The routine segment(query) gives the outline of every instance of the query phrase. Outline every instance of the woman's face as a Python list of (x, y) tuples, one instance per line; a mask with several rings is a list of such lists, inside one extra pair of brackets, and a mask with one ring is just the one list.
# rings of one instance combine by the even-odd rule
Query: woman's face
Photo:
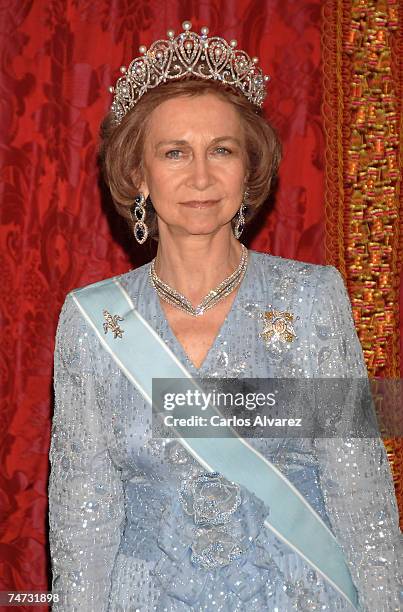
[(160, 237), (168, 229), (178, 235), (204, 235), (213, 234), (229, 224), (239, 208), (245, 191), (246, 169), (245, 141), (240, 117), (232, 104), (211, 93), (193, 97), (179, 96), (163, 102), (151, 113), (147, 127), (143, 162), (144, 178), (141, 189), (145, 196), (150, 196), (157, 214)]

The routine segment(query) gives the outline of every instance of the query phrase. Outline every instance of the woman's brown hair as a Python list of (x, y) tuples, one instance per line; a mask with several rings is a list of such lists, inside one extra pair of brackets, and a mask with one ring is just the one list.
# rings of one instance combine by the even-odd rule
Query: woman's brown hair
[[(166, 100), (182, 95), (195, 96), (213, 93), (234, 105), (240, 116), (245, 135), (248, 183), (248, 206), (246, 221), (250, 220), (268, 197), (272, 180), (277, 172), (281, 156), (281, 147), (275, 131), (256, 108), (242, 93), (238, 94), (235, 90), (216, 82), (190, 78), (185, 80), (169, 82), (149, 90), (129, 112), (125, 115), (120, 124), (116, 126), (114, 114), (108, 112), (101, 125), (101, 141), (99, 154), (105, 180), (109, 187), (115, 205), (119, 213), (130, 221), (131, 217), (130, 212), (139, 189), (133, 181), (133, 175), (138, 177), (138, 186), (142, 180), (144, 142), (147, 131), (147, 120), (153, 110)], [(146, 220), (150, 237), (158, 237), (156, 213), (153, 207), (147, 206), (147, 215)]]

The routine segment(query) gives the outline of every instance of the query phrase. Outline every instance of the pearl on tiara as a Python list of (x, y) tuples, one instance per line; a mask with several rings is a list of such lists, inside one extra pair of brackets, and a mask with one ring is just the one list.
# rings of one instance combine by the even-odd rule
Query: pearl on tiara
[(182, 24), (183, 31), (176, 37), (173, 28), (167, 31), (168, 40), (157, 40), (148, 48), (142, 44), (138, 49), (142, 56), (133, 59), (128, 67), (121, 66), (122, 76), (118, 78), (115, 87), (110, 87), (109, 91), (114, 94), (111, 110), (114, 116), (116, 124), (119, 124), (127, 113), (148, 90), (170, 80), (177, 80), (192, 75), (198, 78), (212, 80), (235, 87), (254, 105), (261, 109), (266, 93), (266, 84), (270, 79), (257, 65), (259, 61), (257, 57), (250, 58), (246, 52), (237, 48), (237, 41), (233, 39), (228, 43), (225, 39), (215, 36), (208, 38), (209, 30), (206, 26), (202, 27), (200, 35), (191, 31), (192, 23), (185, 20)]

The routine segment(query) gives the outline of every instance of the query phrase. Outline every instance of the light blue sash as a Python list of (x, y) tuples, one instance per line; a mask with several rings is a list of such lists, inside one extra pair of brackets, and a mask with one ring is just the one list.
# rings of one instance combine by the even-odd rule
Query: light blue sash
[[(220, 473), (227, 479), (245, 487), (263, 501), (269, 509), (269, 513), (264, 525), (295, 551), (323, 577), (349, 602), (354, 609), (359, 609), (357, 594), (342, 552), (335, 537), (320, 517), (292, 484), (277, 468), (229, 428), (228, 437), (178, 438), (181, 443), (203, 467), (207, 471)], [(152, 378), (186, 379), (187, 388), (193, 384), (197, 390), (196, 380), (192, 383), (192, 377), (155, 331), (135, 309), (129, 296), (119, 282), (113, 278), (73, 291), (72, 296), (82, 314), (94, 330), (104, 348), (108, 351), (127, 377), (140, 392), (150, 405), (152, 404)], [(105, 334), (105, 311), (112, 317), (118, 315), (120, 319), (110, 319), (109, 328)], [(115, 324), (118, 333), (112, 332)]]

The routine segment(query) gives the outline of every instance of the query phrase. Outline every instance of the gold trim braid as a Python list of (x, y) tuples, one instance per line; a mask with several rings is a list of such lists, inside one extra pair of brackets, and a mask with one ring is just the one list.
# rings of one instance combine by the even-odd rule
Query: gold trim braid
[[(354, 318), (370, 377), (400, 378), (399, 282), (403, 256), (401, 243), (403, 215), (400, 168), (402, 157), (402, 114), (401, 110), (402, 74), (401, 32), (398, 0), (325, 0), (323, 7), (322, 50), (323, 56), (323, 118), (326, 141), (325, 207), (326, 229), (326, 261), (341, 271), (349, 291)], [(401, 519), (403, 524), (403, 438), (385, 441), (394, 478)]]

